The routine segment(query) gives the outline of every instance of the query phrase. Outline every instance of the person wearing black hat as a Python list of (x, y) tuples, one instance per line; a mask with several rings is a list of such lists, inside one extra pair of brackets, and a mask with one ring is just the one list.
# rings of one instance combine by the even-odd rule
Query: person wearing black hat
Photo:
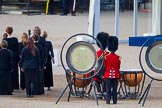
[(117, 92), (118, 80), (120, 77), (120, 73), (119, 71), (121, 62), (120, 60), (120, 56), (118, 56), (115, 52), (117, 51), (118, 47), (118, 38), (115, 36), (110, 36), (108, 40), (108, 49), (110, 52), (110, 54), (106, 56), (106, 70), (104, 76), (105, 81), (106, 79), (106, 93), (107, 91), (106, 99), (106, 103), (109, 104), (110, 104), (111, 97), (112, 95), (113, 100), (113, 104), (117, 104)]
[[(110, 54), (109, 53), (106, 49), (107, 45), (107, 41), (109, 36), (109, 34), (104, 32), (99, 32), (97, 35), (97, 40), (102, 44), (100, 45), (97, 41), (97, 46), (100, 48), (97, 52), (97, 56), (98, 58), (96, 70), (98, 70), (101, 66), (102, 61), (106, 55)], [(94, 80), (98, 86), (97, 91), (100, 93), (102, 89), (102, 92), (105, 92), (105, 84), (103, 80), (102, 81), (105, 70), (105, 59), (102, 67), (99, 72), (94, 78)], [(103, 52), (104, 50), (104, 54), (103, 56)], [(102, 88), (101, 90), (101, 86), (102, 84)]]

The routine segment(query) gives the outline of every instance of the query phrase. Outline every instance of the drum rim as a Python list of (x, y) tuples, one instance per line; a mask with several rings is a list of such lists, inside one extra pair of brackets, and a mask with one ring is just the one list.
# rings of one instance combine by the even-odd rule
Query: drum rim
[(65, 64), (63, 60), (63, 54), (65, 46), (68, 42), (70, 40), (75, 37), (79, 36), (80, 35), (86, 36), (91, 38), (97, 42), (98, 42), (104, 56), (104, 50), (101, 43), (100, 42), (100, 41), (95, 38), (95, 37), (85, 33), (79, 33), (74, 35), (73, 35), (68, 38), (64, 43), (61, 49), (60, 56), (60, 61), (62, 66), (66, 73), (67, 74), (73, 77), (74, 78), (82, 80), (90, 79), (97, 75), (100, 70), (101, 69), (103, 64), (104, 60), (102, 60), (102, 63), (99, 69), (99, 70), (97, 70), (94, 74), (93, 70), (92, 72), (89, 73), (92, 73), (93, 72), (93, 75), (91, 75), (86, 78), (78, 78), (74, 76), (73, 76), (67, 71), (67, 67), (65, 67)]
[[(97, 60), (96, 53), (94, 52), (96, 52), (94, 48), (90, 43), (83, 41), (79, 41), (74, 43), (68, 48), (66, 56), (66, 60), (67, 64), (71, 70), (72, 71), (76, 73), (77, 74), (86, 74), (90, 73), (93, 69), (95, 65)], [(93, 63), (89, 69), (82, 71), (78, 70), (71, 64), (69, 55), (70, 55), (72, 50), (74, 49), (72, 48), (76, 48), (77, 44), (78, 46), (80, 44), (84, 44), (84, 45), (89, 47), (92, 51), (95, 59)]]

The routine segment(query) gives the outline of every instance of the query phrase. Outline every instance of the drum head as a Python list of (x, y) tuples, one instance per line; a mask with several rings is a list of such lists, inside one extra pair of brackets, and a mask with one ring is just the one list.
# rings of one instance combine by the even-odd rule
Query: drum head
[(146, 53), (146, 57), (145, 55), (147, 65), (149, 65), (147, 66), (151, 68), (150, 69), (154, 72), (161, 74), (162, 72), (162, 41), (159, 41), (154, 43), (149, 47), (147, 48)]
[(78, 42), (73, 43), (69, 48), (68, 48), (66, 56), (66, 61), (68, 66), (71, 70), (72, 71), (78, 74), (86, 74), (88, 72), (92, 71), (92, 68), (93, 70), (96, 63), (97, 58), (96, 54), (96, 50), (94, 48), (90, 43), (84, 41), (80, 41)]
[[(101, 49), (102, 51), (103, 49), (101, 43), (95, 37), (88, 34), (82, 33), (78, 34), (76, 34), (72, 36), (69, 37), (65, 42), (62, 47), (60, 55), (60, 61), (62, 66), (66, 73), (76, 79), (80, 80), (84, 80), (93, 78), (98, 73), (102, 66), (103, 62), (101, 64), (99, 70), (98, 70), (95, 72), (93, 71), (95, 68), (97, 60), (97, 56), (96, 53), (98, 49), (98, 48), (94, 46), (97, 44), (93, 44), (98, 42)], [(89, 39), (94, 41), (93, 42), (84, 40), (78, 40), (77, 43), (75, 39), (78, 37), (91, 38)], [(82, 77), (82, 78), (71, 74), (67, 69), (68, 69), (72, 72), (76, 74), (85, 75), (85, 77)]]
[(158, 80), (162, 80), (162, 36), (156, 36), (152, 37), (145, 42), (143, 46), (146, 44), (151, 42), (154, 41), (154, 43), (149, 46), (147, 47), (149, 48), (143, 47), (141, 49), (139, 59), (140, 60), (140, 64), (142, 68), (147, 75), (153, 79)]

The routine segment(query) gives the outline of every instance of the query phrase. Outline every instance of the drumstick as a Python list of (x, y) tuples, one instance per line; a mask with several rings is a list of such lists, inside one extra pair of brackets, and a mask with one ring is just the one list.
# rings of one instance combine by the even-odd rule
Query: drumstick
[(108, 51), (104, 51), (104, 55), (103, 53), (99, 56), (97, 60), (98, 60), (104, 56), (106, 56), (106, 52)]

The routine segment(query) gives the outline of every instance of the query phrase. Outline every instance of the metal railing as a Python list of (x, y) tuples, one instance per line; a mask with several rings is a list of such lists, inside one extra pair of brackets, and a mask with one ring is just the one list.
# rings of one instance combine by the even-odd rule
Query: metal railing
[[(0, 0), (0, 13), (3, 13), (3, 7), (1, 6), (15, 6), (22, 7), (20, 9), (21, 11), (23, 7), (25, 10), (25, 14), (26, 12), (29, 16), (30, 13), (39, 12), (41, 11), (35, 10), (36, 11), (32, 10), (31, 12), (31, 6), (36, 6), (34, 7), (38, 6), (36, 7), (41, 6), (39, 5), (46, 2), (46, 0), (26, 0), (22, 1), (16, 0), (8, 1), (10, 0)], [(11, 9), (12, 11), (12, 8)]]

